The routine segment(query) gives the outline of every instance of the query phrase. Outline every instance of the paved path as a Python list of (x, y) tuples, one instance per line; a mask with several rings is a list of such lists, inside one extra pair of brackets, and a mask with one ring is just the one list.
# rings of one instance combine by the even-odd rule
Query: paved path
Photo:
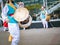
[[(55, 28), (54, 26), (54, 28), (42, 29), (43, 28), (37, 29), (33, 29), (21, 30), (21, 37), (20, 40), (21, 38), (19, 45), (60, 45), (60, 27)], [(10, 45), (10, 42), (8, 42), (8, 37), (9, 33), (7, 32), (0, 32), (0, 45)]]

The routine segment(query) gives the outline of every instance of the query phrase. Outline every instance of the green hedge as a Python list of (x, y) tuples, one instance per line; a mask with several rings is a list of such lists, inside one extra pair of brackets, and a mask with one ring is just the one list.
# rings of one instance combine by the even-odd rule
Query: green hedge
[(28, 10), (39, 9), (41, 8), (41, 6), (38, 2), (37, 4), (33, 4), (31, 5), (25, 6)]

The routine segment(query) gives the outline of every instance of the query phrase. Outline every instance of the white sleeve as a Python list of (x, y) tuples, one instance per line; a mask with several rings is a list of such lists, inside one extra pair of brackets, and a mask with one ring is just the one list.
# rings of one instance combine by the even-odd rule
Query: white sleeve
[(45, 12), (46, 12), (45, 15), (45, 20), (46, 18), (48, 13), (46, 9)]
[(45, 10), (45, 16), (47, 16), (47, 10)]
[(7, 4), (6, 4), (4, 8), (2, 10), (1, 17), (2, 15), (3, 22), (4, 22), (7, 16), (8, 9)]
[(48, 11), (46, 9), (46, 14), (48, 14)]
[(41, 18), (42, 14), (42, 10), (40, 13), (40, 19), (43, 19)]

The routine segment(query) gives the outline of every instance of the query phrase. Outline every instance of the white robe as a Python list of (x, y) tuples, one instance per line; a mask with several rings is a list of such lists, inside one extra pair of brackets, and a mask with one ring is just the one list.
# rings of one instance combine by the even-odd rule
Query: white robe
[[(8, 26), (9, 32), (12, 36), (13, 37), (11, 45), (18, 45), (18, 43), (20, 39), (20, 34), (19, 27), (18, 23), (9, 23), (8, 21)], [(6, 4), (2, 11), (2, 14), (1, 14), (3, 21), (4, 22), (7, 16), (7, 13), (9, 10), (7, 6), (7, 4)]]

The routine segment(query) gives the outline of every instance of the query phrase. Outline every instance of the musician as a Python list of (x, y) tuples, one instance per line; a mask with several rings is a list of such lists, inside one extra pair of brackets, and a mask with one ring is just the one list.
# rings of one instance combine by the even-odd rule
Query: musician
[(13, 0), (7, 0), (7, 2), (2, 11), (2, 16), (3, 20), (7, 22), (8, 24), (8, 26), (9, 32), (11, 36), (10, 36), (12, 39), (11, 45), (18, 45), (20, 34), (18, 22), (13, 18), (14, 14), (15, 11), (18, 6), (17, 5)]
[(44, 6), (42, 6), (42, 8), (40, 9), (42, 9), (40, 17), (41, 20), (44, 28), (48, 28), (48, 22), (46, 21), (47, 11), (46, 11)]

